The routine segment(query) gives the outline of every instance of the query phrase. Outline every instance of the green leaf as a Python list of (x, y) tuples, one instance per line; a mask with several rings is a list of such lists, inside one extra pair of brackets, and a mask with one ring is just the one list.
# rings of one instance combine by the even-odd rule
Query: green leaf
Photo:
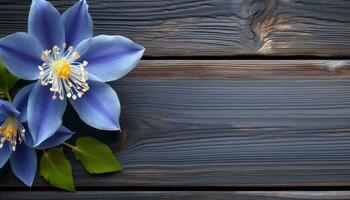
[(6, 68), (1, 59), (0, 61), (0, 90), (1, 92), (6, 94), (7, 93), (13, 88), (15, 84), (19, 79), (15, 76), (10, 73)]
[(43, 176), (46, 181), (53, 186), (64, 190), (71, 191), (75, 191), (75, 189), (72, 172), (72, 168), (70, 163), (65, 156), (63, 151), (63, 147), (60, 147), (56, 148), (50, 149), (47, 151), (45, 151), (41, 159), (40, 164), (40, 175)]
[(82, 137), (77, 139), (76, 146), (71, 149), (78, 161), (79, 160), (87, 172), (93, 174), (98, 174), (115, 172), (119, 172), (123, 170), (121, 165), (118, 162), (109, 147), (103, 143), (91, 137)]

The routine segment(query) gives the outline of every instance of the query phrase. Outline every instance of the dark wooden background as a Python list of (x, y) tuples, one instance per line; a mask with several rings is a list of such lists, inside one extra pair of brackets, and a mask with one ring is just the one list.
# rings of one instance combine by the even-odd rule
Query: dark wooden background
[[(244, 199), (248, 200), (263, 199), (350, 199), (350, 0), (99, 0), (88, 0), (95, 25), (95, 34), (121, 34), (147, 47), (145, 57), (133, 72), (121, 80), (111, 83), (119, 95), (122, 103), (122, 122), (123, 132), (119, 134), (94, 131), (84, 126), (70, 126), (85, 134), (93, 134), (108, 141), (125, 169), (123, 173), (90, 177), (74, 160), (75, 183), (79, 192), (74, 193), (60, 192), (49, 186), (39, 176), (31, 192), (14, 178), (9, 169), (2, 169), (0, 177), (0, 199), (46, 199), (53, 196), (59, 199), (84, 198), (129, 200), (148, 199), (174, 200), (187, 199)], [(30, 2), (17, 0), (0, 0), (0, 35), (4, 36), (17, 31), (25, 31)], [(73, 0), (53, 0), (53, 4), (61, 11), (74, 4)]]

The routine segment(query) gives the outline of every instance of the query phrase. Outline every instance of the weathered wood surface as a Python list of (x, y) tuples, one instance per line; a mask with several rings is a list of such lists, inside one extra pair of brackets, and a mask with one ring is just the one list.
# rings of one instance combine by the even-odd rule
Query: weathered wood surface
[(165, 79), (169, 80), (173, 79), (206, 80), (210, 79), (215, 80), (247, 80), (245, 81), (264, 79), (286, 79), (290, 78), (299, 79), (313, 79), (313, 77), (328, 79), (334, 77), (340, 78), (341, 77), (347, 79), (350, 75), (350, 60), (346, 60), (341, 60), (148, 60), (142, 61), (138, 67), (131, 71), (128, 77), (136, 77), (148, 79)]
[[(166, 0), (162, 1), (156, 0), (88, 0), (95, 24), (96, 34), (120, 34), (129, 37), (142, 44), (147, 48), (146, 55), (155, 57), (160, 56), (215, 56), (258, 55), (341, 56), (349, 56), (350, 52), (350, 4), (348, 0), (263, 0)], [(0, 35), (5, 35), (17, 31), (26, 31), (27, 17), (29, 9), (30, 0), (0, 0)], [(62, 11), (74, 4), (75, 0), (52, 0), (53, 4)]]
[[(95, 34), (118, 34), (126, 36), (145, 46), (147, 60), (141, 62), (140, 66), (125, 78), (117, 82), (111, 83), (118, 93), (122, 103), (122, 124), (123, 132), (119, 134), (96, 131), (78, 123), (74, 115), (66, 119), (67, 125), (85, 134), (93, 134), (108, 142), (125, 168), (123, 173), (98, 176), (90, 176), (74, 160), (73, 165), (76, 185), (85, 191), (74, 193), (34, 191), (19, 191), (25, 188), (12, 174), (8, 167), (1, 170), (0, 187), (0, 199), (45, 199), (50, 196), (59, 199), (161, 199), (248, 199), (350, 199), (349, 191), (327, 191), (327, 187), (350, 186), (350, 60), (210, 60), (243, 56), (247, 59), (252, 55), (275, 56), (299, 56), (350, 57), (350, 0), (181, 0), (88, 0), (95, 25)], [(30, 0), (0, 0), (0, 37), (18, 31), (26, 31)], [(179, 190), (197, 190), (203, 187), (207, 189), (215, 188), (255, 190), (267, 187), (281, 191), (174, 191)], [(53, 0), (53, 4), (62, 12), (77, 1), (71, 0), (64, 1)], [(33, 190), (54, 190), (38, 177)], [(326, 191), (282, 191), (287, 188), (298, 188), (306, 186)], [(180, 60), (186, 57), (208, 60)], [(131, 191), (135, 187), (145, 191)], [(102, 191), (106, 189), (123, 191)], [(171, 191), (150, 191), (159, 189)], [(66, 153), (73, 161), (72, 154)]]
[(290, 200), (310, 200), (349, 199), (350, 192), (346, 191), (277, 191), (270, 191), (266, 192), (254, 191), (250, 192), (242, 191), (231, 192), (219, 191), (215, 192), (195, 191), (174, 191), (170, 192), (145, 191), (115, 192), (97, 191), (69, 193), (63, 192), (36, 192), (17, 191), (13, 192), (0, 192), (0, 199), (16, 200), (20, 198), (24, 200), (46, 200), (49, 196), (59, 200), (78, 199), (84, 199), (125, 200), (156, 200), (190, 200), (226, 200), (230, 199), (241, 200), (277, 200), (281, 199)]
[[(118, 93), (122, 103), (122, 124), (123, 132), (118, 141), (118, 134), (102, 133), (104, 138), (111, 141), (111, 145), (126, 170), (122, 173), (103, 176), (88, 176), (75, 161), (74, 165), (77, 187), (92, 188), (135, 186), (146, 187), (191, 187), (206, 186), (245, 187), (350, 186), (350, 90), (349, 67), (331, 71), (336, 66), (347, 65), (347, 61), (295, 61), (291, 60), (283, 61), (264, 60), (260, 61), (241, 60), (211, 61), (192, 61), (164, 60), (162, 61), (143, 61), (139, 67), (127, 77), (117, 82), (111, 83)], [(1, 170), (2, 176), (0, 183), (1, 188), (22, 187), (9, 170)], [(89, 134), (96, 133), (90, 128), (85, 129), (79, 125), (79, 131)], [(39, 178), (35, 187), (48, 187)], [(228, 75), (223, 79), (215, 79), (222, 74)], [(151, 77), (152, 72), (158, 73)]]

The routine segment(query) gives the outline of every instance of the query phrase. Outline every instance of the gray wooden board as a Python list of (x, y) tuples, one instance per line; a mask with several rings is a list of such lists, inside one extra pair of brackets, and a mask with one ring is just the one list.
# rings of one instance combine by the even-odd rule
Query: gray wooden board
[[(349, 41), (350, 35), (350, 4), (348, 0), (253, 0), (116, 0), (88, 0), (95, 25), (95, 34), (120, 34), (131, 38), (146, 47), (146, 55), (155, 57), (160, 56), (217, 56), (256, 55), (280, 55), (289, 56), (293, 55), (306, 56), (348, 56), (350, 52), (350, 45)], [(27, 18), (30, 0), (0, 0), (0, 35), (4, 36), (13, 32), (27, 30)], [(77, 1), (74, 0), (53, 0), (52, 3), (62, 12)]]
[[(108, 141), (126, 170), (122, 173), (98, 176), (89, 176), (75, 160), (74, 165), (75, 184), (80, 187), (93, 188), (134, 186), (145, 187), (196, 187), (200, 186), (253, 187), (350, 186), (350, 80), (348, 76), (350, 69), (346, 67), (330, 72), (329, 67), (340, 61), (328, 61), (320, 60), (298, 61), (289, 60), (283, 61), (266, 60), (253, 62), (248, 60), (204, 61), (192, 61), (164, 60), (162, 61), (143, 61), (137, 69), (124, 79), (111, 83), (120, 97), (122, 106), (122, 133), (98, 133), (93, 129), (82, 126), (74, 117), (70, 119), (70, 126), (80, 133), (93, 134)], [(2, 169), (1, 174), (0, 187), (22, 187), (8, 169)], [(35, 187), (47, 187), (39, 177)], [(160, 73), (152, 77), (148, 73), (152, 70)], [(216, 76), (211, 77), (210, 72), (218, 69)], [(220, 73), (228, 75), (220, 80)], [(343, 61), (339, 63), (347, 67), (347, 62)]]

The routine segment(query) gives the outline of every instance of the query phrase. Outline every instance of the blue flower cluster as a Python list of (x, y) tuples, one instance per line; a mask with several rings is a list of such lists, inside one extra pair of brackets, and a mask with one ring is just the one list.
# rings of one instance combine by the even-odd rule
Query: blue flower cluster
[(12, 102), (0, 100), (0, 168), (2, 168), (9, 159), (14, 174), (28, 186), (32, 186), (37, 169), (37, 158), (35, 149), (44, 149), (53, 147), (61, 144), (72, 136), (73, 132), (62, 126), (62, 119), (68, 101), (86, 124), (98, 129), (113, 131), (120, 130), (119, 120), (120, 114), (120, 103), (116, 93), (106, 82), (117, 80), (132, 70), (139, 62), (145, 49), (141, 46), (122, 36), (113, 36), (105, 35), (93, 36), (93, 22), (88, 10), (88, 5), (85, 0), (81, 0), (67, 10), (61, 15), (52, 4), (45, 0), (33, 0), (30, 9), (28, 23), (28, 33), (20, 32), (9, 35), (0, 40), (0, 56), (9, 71), (21, 79), (35, 81), (19, 91)]

